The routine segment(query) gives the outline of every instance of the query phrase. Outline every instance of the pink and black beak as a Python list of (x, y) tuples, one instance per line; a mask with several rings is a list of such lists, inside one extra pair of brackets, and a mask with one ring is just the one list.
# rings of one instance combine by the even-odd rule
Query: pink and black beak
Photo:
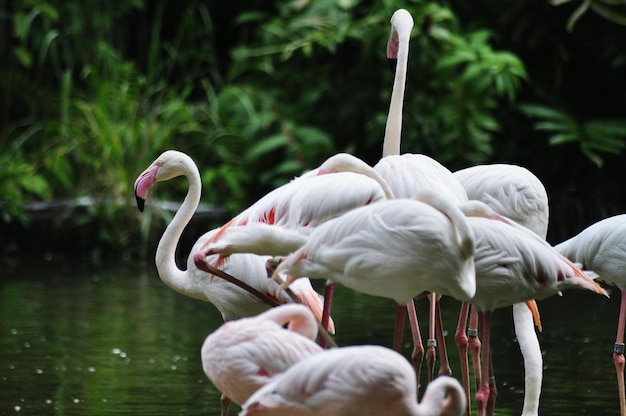
[(154, 184), (156, 181), (156, 176), (160, 163), (155, 162), (139, 176), (136, 180), (134, 185), (135, 195), (137, 206), (140, 212), (144, 212), (145, 202), (147, 198), (149, 190)]

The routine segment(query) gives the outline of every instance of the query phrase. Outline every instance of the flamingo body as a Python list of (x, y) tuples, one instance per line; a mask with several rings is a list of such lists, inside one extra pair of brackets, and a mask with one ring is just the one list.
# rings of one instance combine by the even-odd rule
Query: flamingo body
[(284, 373), (275, 377), (271, 382), (254, 393), (243, 406), (240, 416), (273, 415), (311, 416), (315, 415), (336, 416), (358, 415), (365, 416), (411, 416), (460, 415), (465, 407), (465, 396), (458, 381), (450, 377), (441, 377), (430, 383), (420, 404), (416, 403), (417, 391), (416, 378), (412, 366), (403, 356), (387, 348), (376, 346), (355, 346), (326, 350), (297, 363)]
[(269, 382), (271, 377), (283, 372), (296, 363), (310, 356), (321, 352), (322, 348), (313, 341), (317, 334), (317, 324), (315, 318), (305, 306), (293, 304), (273, 308), (257, 316), (227, 322), (206, 338), (201, 349), (202, 364), (205, 374), (220, 391), (234, 402), (241, 405), (258, 389)]
[(465, 223), (465, 218), (456, 205), (445, 202), (445, 208), (421, 201), (406, 199), (394, 199), (356, 209), (323, 224), (312, 232), (306, 244), (287, 258), (278, 268), (276, 272), (285, 271), (293, 276), (306, 275), (310, 277), (327, 279), (368, 294), (390, 298), (402, 305), (424, 291), (433, 291), (463, 300), (471, 299), (475, 291), (475, 284), (472, 254), (472, 237)]

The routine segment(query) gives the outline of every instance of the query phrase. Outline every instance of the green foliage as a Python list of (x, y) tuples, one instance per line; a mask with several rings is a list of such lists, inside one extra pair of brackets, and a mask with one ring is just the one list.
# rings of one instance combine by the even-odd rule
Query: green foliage
[(527, 104), (519, 107), (525, 114), (539, 120), (534, 123), (535, 130), (548, 132), (550, 144), (556, 146), (571, 143), (577, 143), (584, 154), (600, 168), (603, 164), (602, 154), (620, 154), (626, 145), (626, 121), (618, 120), (595, 120), (581, 121), (565, 111), (537, 104)]
[[(625, 0), (582, 0), (570, 16), (567, 22), (567, 28), (568, 32), (572, 32), (576, 24), (588, 11), (592, 11), (601, 17), (611, 22), (622, 26), (626, 25), (626, 11), (624, 11)], [(549, 0), (550, 4), (557, 6), (562, 4), (571, 2), (571, 0)]]
[[(154, 232), (154, 224), (169, 219), (169, 213), (153, 209), (139, 218), (131, 204), (135, 177), (164, 150), (174, 148), (189, 153), (199, 165), (204, 188), (203, 201), (236, 212), (272, 188), (313, 167), (335, 151), (348, 151), (374, 163), (380, 155), (393, 77), (385, 61), (385, 47), (390, 28), (389, 19), (399, 4), (390, 0), (281, 0), (260, 3), (146, 0), (94, 1), (86, 13), (84, 2), (73, 0), (27, 0), (0, 6), (0, 20), (12, 33), (0, 55), (0, 183), (5, 190), (0, 205), (3, 221), (27, 221), (23, 208), (28, 201), (88, 196), (97, 202), (81, 217), (72, 217), (77, 224), (99, 220), (98, 239), (114, 247), (129, 246), (138, 232), (145, 242)], [(598, 84), (611, 91), (621, 78), (590, 77), (595, 84), (586, 92), (580, 78), (562, 80), (563, 74), (587, 76), (589, 59), (568, 62), (574, 43), (596, 54), (618, 72), (626, 63), (626, 55), (610, 27), (600, 35), (576, 30), (574, 41), (560, 36), (564, 19), (534, 23), (538, 17), (554, 18), (535, 4), (518, 3), (514, 8), (490, 1), (477, 8), (464, 3), (409, 0), (403, 4), (414, 18), (404, 110), (402, 152), (427, 153), (452, 168), (496, 160), (496, 137), (527, 130), (528, 119), (515, 110), (520, 94), (526, 101), (575, 103), (570, 113), (537, 105), (523, 107), (527, 115), (538, 120), (534, 128), (548, 133), (550, 145), (577, 142), (584, 154), (600, 166), (604, 154), (620, 154), (623, 144), (624, 124), (612, 109), (624, 107), (620, 97), (598, 101), (583, 98)], [(574, 21), (589, 9), (621, 23), (610, 0), (587, 1)], [(187, 184), (182, 180), (158, 189), (158, 199), (182, 200)], [(530, 60), (523, 52), (534, 49), (542, 52)], [(545, 45), (554, 45), (555, 52), (543, 53)]]

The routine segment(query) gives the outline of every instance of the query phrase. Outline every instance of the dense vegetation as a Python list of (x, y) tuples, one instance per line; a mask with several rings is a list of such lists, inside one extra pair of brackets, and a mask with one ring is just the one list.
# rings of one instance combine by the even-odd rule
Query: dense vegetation
[[(404, 113), (403, 151), (430, 154), (453, 170), (478, 163), (508, 162), (527, 166), (545, 182), (551, 199), (551, 241), (561, 240), (594, 220), (625, 210), (622, 153), (626, 137), (626, 48), (626, 21), (621, 0), (476, 2), (320, 0), (245, 1), (155, 0), (90, 1), (27, 0), (0, 5), (0, 238), (4, 249), (33, 226), (27, 203), (91, 197), (85, 209), (54, 217), (51, 227), (58, 230), (97, 224), (83, 236), (92, 246), (141, 254), (167, 214), (156, 209), (140, 217), (132, 205), (133, 179), (163, 150), (174, 148), (189, 153), (201, 167), (204, 190), (203, 202), (224, 207), (227, 216), (336, 151), (349, 151), (374, 164), (379, 156), (392, 79), (384, 54), (391, 13), (400, 6), (408, 9), (415, 19)], [(158, 198), (181, 199), (187, 187), (183, 180), (159, 188)]]

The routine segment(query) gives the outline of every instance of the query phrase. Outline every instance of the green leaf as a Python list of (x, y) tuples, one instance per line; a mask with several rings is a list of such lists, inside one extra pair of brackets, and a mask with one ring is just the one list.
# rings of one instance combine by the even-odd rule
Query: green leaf
[(251, 148), (246, 155), (246, 159), (250, 161), (258, 159), (268, 153), (276, 150), (289, 144), (287, 138), (282, 134), (276, 134), (265, 139)]
[(591, 7), (597, 14), (610, 21), (617, 24), (622, 25), (626, 25), (626, 14), (621, 12), (620, 11), (598, 2), (594, 2)]
[(18, 60), (24, 67), (29, 68), (32, 66), (32, 59), (31, 55), (25, 48), (17, 46), (14, 50), (15, 55)]

